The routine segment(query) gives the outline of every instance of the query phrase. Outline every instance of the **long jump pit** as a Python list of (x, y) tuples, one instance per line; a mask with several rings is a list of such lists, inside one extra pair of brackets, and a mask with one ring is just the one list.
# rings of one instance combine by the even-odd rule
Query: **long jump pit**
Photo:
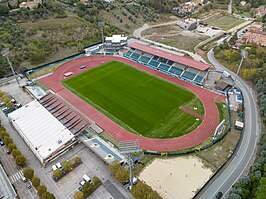
[(209, 179), (213, 174), (212, 170), (205, 167), (201, 159), (195, 156), (189, 155), (191, 156), (187, 156), (164, 159), (165, 158), (157, 158), (141, 172), (139, 178), (144, 181), (147, 185), (151, 186), (153, 190), (156, 190), (159, 194), (159, 195), (165, 199), (186, 199), (193, 198), (196, 193)]

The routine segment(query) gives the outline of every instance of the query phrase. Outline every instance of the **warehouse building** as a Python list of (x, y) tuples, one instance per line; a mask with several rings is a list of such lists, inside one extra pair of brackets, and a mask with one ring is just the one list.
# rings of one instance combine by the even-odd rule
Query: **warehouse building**
[(39, 160), (43, 165), (53, 160), (62, 154), (69, 149), (73, 147), (77, 140), (74, 134), (67, 129), (62, 123), (37, 101), (36, 100), (29, 103), (8, 115), (10, 121), (14, 127)]

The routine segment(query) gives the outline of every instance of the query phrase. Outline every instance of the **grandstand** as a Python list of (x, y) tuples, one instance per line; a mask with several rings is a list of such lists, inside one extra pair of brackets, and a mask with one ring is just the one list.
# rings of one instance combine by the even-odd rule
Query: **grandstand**
[(188, 58), (184, 57), (165, 51), (149, 46), (136, 42), (127, 45), (131, 48), (124, 53), (124, 57), (154, 69), (162, 72), (179, 78), (199, 85), (202, 85), (206, 77), (208, 69), (209, 69), (210, 65)]

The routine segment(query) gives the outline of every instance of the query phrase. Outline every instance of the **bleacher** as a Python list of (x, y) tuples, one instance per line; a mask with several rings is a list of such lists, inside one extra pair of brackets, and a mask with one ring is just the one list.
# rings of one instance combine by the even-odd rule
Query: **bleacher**
[(170, 67), (169, 65), (161, 63), (158, 68), (160, 70), (164, 71), (168, 71)]
[(173, 60), (166, 59), (162, 57), (145, 52), (132, 48), (131, 49), (124, 53), (124, 58), (125, 57), (134, 61), (142, 64), (147, 65), (147, 66), (165, 73), (171, 75), (182, 78), (184, 80), (185, 80), (201, 85), (207, 73), (206, 71), (201, 71), (195, 68), (186, 66), (186, 65), (172, 61)]
[(151, 60), (148, 64), (150, 66), (154, 68), (157, 68), (160, 63), (161, 62), (159, 62), (155, 60)]
[(169, 71), (170, 72), (176, 75), (180, 76), (183, 72), (183, 70), (179, 68), (177, 68), (173, 66)]

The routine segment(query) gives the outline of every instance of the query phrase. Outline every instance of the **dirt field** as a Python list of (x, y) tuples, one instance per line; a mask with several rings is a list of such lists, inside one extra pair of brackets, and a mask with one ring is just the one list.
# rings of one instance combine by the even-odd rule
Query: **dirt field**
[(196, 191), (202, 187), (206, 183), (213, 173), (210, 169), (206, 168), (200, 159), (194, 156), (186, 156), (182, 157), (178, 157), (169, 159), (156, 159), (140, 173), (140, 179), (144, 181), (160, 194), (164, 199), (186, 199), (191, 198), (195, 195)]
[(167, 26), (163, 26), (150, 28), (146, 30), (143, 34), (147, 39), (162, 43), (171, 46), (181, 49), (192, 51), (196, 45), (202, 41), (206, 40), (208, 37), (197, 34), (193, 32), (184, 30), (180, 28), (176, 25), (169, 25)]

